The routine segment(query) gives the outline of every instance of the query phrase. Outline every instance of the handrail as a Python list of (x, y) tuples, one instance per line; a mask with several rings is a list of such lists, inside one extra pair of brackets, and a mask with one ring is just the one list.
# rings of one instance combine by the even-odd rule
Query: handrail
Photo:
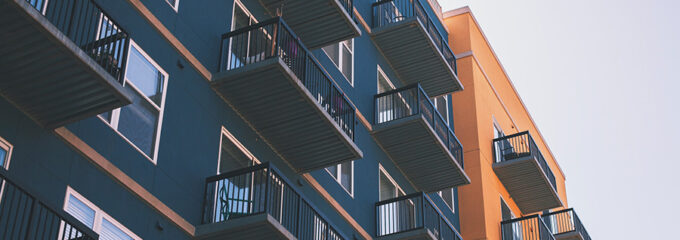
[(427, 229), (438, 239), (462, 240), (462, 238), (456, 229), (436, 206), (427, 194), (423, 192), (419, 192), (382, 201), (376, 203), (376, 236), (382, 237), (420, 229)]
[(524, 131), (518, 133), (493, 139), (494, 154), (495, 162), (500, 162), (509, 161), (528, 156), (534, 157), (545, 174), (554, 190), (557, 191), (556, 181), (555, 176), (535, 142), (528, 131)]
[(425, 29), (431, 37), (437, 48), (446, 60), (448, 64), (457, 75), (457, 69), (456, 58), (448, 44), (448, 38), (437, 28), (420, 0), (382, 0), (372, 4), (373, 11), (372, 20), (373, 28), (381, 27), (386, 25), (403, 21), (414, 17), (420, 21)]
[(553, 235), (555, 235), (572, 232), (576, 232), (580, 233), (584, 240), (590, 240), (591, 238), (583, 224), (573, 208), (561, 210), (542, 215), (543, 220), (546, 224)]
[(532, 215), (514, 219), (502, 221), (501, 224), (501, 230), (502, 240), (514, 240), (518, 239), (529, 240), (555, 240), (554, 236), (553, 236), (539, 214)]
[(54, 207), (44, 202), (28, 188), (14, 181), (12, 174), (3, 168), (0, 168), (0, 185), (4, 186), (0, 200), (0, 220), (6, 217), (11, 219), (0, 222), (0, 239), (37, 239), (46, 237), (59, 240), (74, 239), (76, 238), (86, 240), (93, 240), (98, 239), (99, 235), (75, 218), (59, 208)]
[(378, 94), (374, 96), (374, 106), (375, 110), (374, 115), (374, 124), (381, 124), (417, 115), (422, 115), (435, 132), (447, 149), (453, 156), (458, 163), (463, 167), (463, 147), (459, 140), (443, 116), (438, 112), (436, 107), (419, 84), (413, 84), (408, 86)]
[(236, 69), (272, 58), (278, 58), (286, 64), (297, 78), (316, 99), (318, 104), (325, 110), (348, 137), (354, 140), (354, 136), (356, 121), (356, 108), (340, 88), (333, 80), (310, 51), (304, 45), (281, 17), (276, 17), (222, 35), (219, 63), (219, 71), (222, 72)]
[(266, 162), (261, 164), (210, 177), (206, 179), (203, 217), (202, 218), (203, 223), (214, 223), (227, 221), (232, 219), (260, 214), (267, 214), (275, 219), (292, 234), (299, 239), (312, 239), (316, 236), (324, 236), (323, 239), (338, 240), (345, 239), (336, 230), (309, 202), (302, 194), (295, 189), (273, 164)]
[(130, 38), (127, 32), (113, 19), (98, 4), (92, 0), (74, 1), (61, 0), (39, 1), (26, 0), (26, 2), (43, 15), (52, 24), (78, 46), (91, 58), (107, 72), (113, 77), (121, 83), (124, 81), (124, 73), (126, 66)]

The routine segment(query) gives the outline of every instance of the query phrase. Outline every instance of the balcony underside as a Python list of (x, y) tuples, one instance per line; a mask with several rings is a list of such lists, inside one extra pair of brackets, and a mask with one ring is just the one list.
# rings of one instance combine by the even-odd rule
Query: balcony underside
[(554, 235), (555, 239), (556, 240), (584, 240), (584, 237), (579, 232), (575, 231), (571, 231), (569, 232), (563, 233)]
[(400, 233), (393, 234), (376, 238), (376, 239), (381, 240), (437, 240), (437, 237), (430, 231), (428, 229), (420, 228), (421, 229), (417, 229)]
[(532, 213), (554, 208), (559, 207), (563, 205), (556, 191), (550, 183), (546, 175), (543, 171), (534, 157), (529, 155), (511, 160), (493, 164), (494, 171), (520, 209), (524, 213)]
[(445, 147), (445, 145), (436, 134), (432, 128), (421, 115), (417, 115), (376, 125), (372, 133), (380, 145), (405, 175), (420, 191), (430, 192), (471, 183), (469, 178), (450, 152)]
[(361, 158), (363, 154), (355, 144), (334, 121), (282, 60), (278, 58), (273, 58), (215, 75), (211, 86), (248, 121), (252, 126), (277, 152), (283, 156), (290, 166), (298, 172), (306, 172)]
[(296, 239), (293, 235), (271, 216), (267, 214), (258, 214), (254, 215), (232, 219), (217, 223), (201, 225), (196, 228), (196, 238), (200, 240), (224, 240), (241, 239), (245, 240), (258, 239)]
[(113, 77), (101, 67), (35, 9), (22, 0), (0, 0), (0, 38), (2, 42), (0, 50), (0, 94), (42, 126), (50, 129), (100, 114), (131, 103), (130, 93)]
[[(322, 47), (345, 40), (360, 36), (361, 32), (357, 25), (338, 0), (286, 0), (283, 9), (282, 16), (290, 27), (298, 36), (305, 45), (310, 49), (314, 49)], [(276, 16), (277, 8), (281, 7), (282, 0), (259, 0), (272, 16)]]
[(452, 69), (438, 49), (426, 30), (417, 18), (410, 19), (386, 25), (382, 27), (374, 29), (371, 35), (377, 45), (388, 60), (393, 69), (397, 72), (404, 85), (414, 84), (420, 82), (424, 91), (430, 96), (433, 97), (460, 90), (463, 88), (453, 69)]

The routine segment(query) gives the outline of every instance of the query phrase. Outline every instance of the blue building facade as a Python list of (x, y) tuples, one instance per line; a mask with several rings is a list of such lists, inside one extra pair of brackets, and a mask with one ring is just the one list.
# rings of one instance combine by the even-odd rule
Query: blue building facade
[[(455, 74), (455, 59), (448, 47), (449, 36), (429, 1), (408, 0), (394, 1), (345, 0), (341, 1), (161, 0), (104, 1), (100, 0), (1, 0), (0, 12), (4, 36), (14, 40), (4, 45), (0, 89), (0, 141), (3, 185), (0, 203), (0, 239), (79, 239), (84, 236), (103, 239), (363, 239), (418, 236), (420, 228), (436, 239), (461, 239), (456, 232), (460, 228), (456, 187), (470, 182), (463, 169), (462, 147), (455, 137), (449, 93), (463, 89)], [(22, 53), (11, 49), (26, 49), (44, 43), (44, 50)], [(50, 220), (37, 205), (60, 217)], [(82, 81), (69, 80), (87, 73)]]

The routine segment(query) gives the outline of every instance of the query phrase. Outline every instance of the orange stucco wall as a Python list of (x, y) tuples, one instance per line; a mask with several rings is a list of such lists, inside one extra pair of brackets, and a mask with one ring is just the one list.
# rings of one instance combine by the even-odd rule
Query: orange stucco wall
[(464, 239), (469, 240), (487, 239), (494, 240), (500, 239), (501, 205), (500, 200), (501, 196), (510, 207), (516, 217), (532, 214), (520, 212), (517, 206), (495, 174), (492, 168), (493, 161), (492, 142), (494, 134), (493, 122), (496, 121), (507, 135), (528, 130), (532, 135), (556, 177), (558, 193), (566, 208), (567, 202), (564, 176), (513, 86), (468, 8), (464, 8), (445, 13), (445, 24), (448, 29), (450, 46), (458, 58), (458, 75), (466, 90), (452, 94), (452, 105), (456, 134), (464, 146), (465, 171), (471, 179), (471, 184), (459, 188), (461, 233)]

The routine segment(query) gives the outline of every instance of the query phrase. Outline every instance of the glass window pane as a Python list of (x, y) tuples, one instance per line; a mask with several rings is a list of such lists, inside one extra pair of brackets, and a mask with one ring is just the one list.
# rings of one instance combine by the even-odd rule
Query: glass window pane
[(133, 238), (128, 235), (105, 218), (102, 219), (101, 228), (99, 234), (99, 239), (102, 240), (133, 240)]
[(380, 180), (380, 185), (379, 200), (381, 201), (393, 198), (397, 195), (397, 190), (396, 186), (394, 186), (389, 179), (385, 174), (381, 172), (379, 182)]
[(342, 47), (343, 56), (342, 59), (342, 68), (341, 70), (344, 76), (351, 82), (353, 76), (352, 75), (352, 66), (353, 56), (348, 48), (344, 47)]
[(140, 53), (136, 48), (132, 47), (130, 53), (130, 58), (128, 61), (126, 76), (127, 81), (132, 83), (135, 87), (156, 104), (156, 106), (160, 106), (162, 95), (162, 90), (164, 78), (164, 75)]
[(340, 57), (339, 53), (339, 49), (338, 44), (333, 44), (322, 48), (328, 56), (334, 63), (337, 66), (339, 66)]
[(95, 215), (95, 210), (89, 207), (84, 203), (71, 194), (68, 200), (66, 211), (75, 218), (87, 226), (92, 229), (94, 225)]
[(448, 205), (453, 211), (454, 207), (453, 188), (448, 188), (450, 189), (442, 190), (441, 195), (442, 193), (442, 198), (447, 205)]
[(340, 165), (341, 169), (340, 184), (349, 192), (351, 192), (352, 188), (351, 183), (352, 185), (352, 164), (351, 162), (347, 162)]
[(133, 103), (121, 108), (120, 113), (118, 127), (118, 131), (126, 137), (130, 141), (149, 157), (153, 157), (153, 152), (155, 144), (156, 131), (159, 118), (159, 111), (155, 108), (147, 101), (140, 96), (136, 94), (133, 97)]
[(6, 160), (7, 156), (7, 150), (2, 148), (0, 148), (0, 167), (4, 167), (5, 165)]
[(337, 179), (337, 165), (332, 165), (334, 166), (330, 166), (326, 168), (327, 172), (328, 170), (329, 172), (333, 178)]

